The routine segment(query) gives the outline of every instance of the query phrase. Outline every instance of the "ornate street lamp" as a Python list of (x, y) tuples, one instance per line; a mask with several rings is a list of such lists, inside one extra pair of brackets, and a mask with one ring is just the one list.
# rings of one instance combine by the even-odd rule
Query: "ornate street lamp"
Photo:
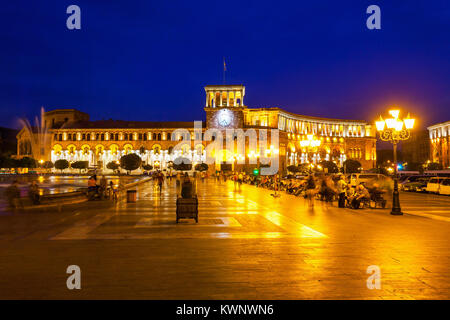
[(394, 182), (393, 201), (393, 205), (391, 213), (393, 215), (402, 215), (400, 204), (398, 187), (397, 160), (397, 145), (399, 141), (405, 140), (409, 139), (410, 135), (410, 131), (414, 126), (415, 119), (410, 118), (410, 114), (408, 112), (408, 116), (402, 120), (398, 119), (399, 114), (399, 110), (391, 110), (389, 112), (392, 117), (384, 120), (381, 115), (379, 120), (376, 123), (376, 127), (382, 141), (390, 141), (393, 145), (394, 163)]

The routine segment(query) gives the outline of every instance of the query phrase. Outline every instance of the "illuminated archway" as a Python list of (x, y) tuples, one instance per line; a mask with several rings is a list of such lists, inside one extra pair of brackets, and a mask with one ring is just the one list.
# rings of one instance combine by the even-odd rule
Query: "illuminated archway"
[(95, 151), (96, 155), (100, 155), (103, 154), (104, 150), (105, 150), (104, 146), (99, 144), (100, 145), (96, 145), (95, 147)]
[(73, 144), (71, 144), (67, 146), (68, 153), (71, 155), (75, 154), (76, 148), (77, 147)]
[(154, 144), (152, 147), (152, 149), (154, 153), (155, 154), (159, 154), (161, 150), (161, 145), (157, 144)]
[(90, 148), (90, 146), (86, 144), (84, 145), (82, 145), (81, 150), (83, 154), (89, 154)]
[(197, 155), (202, 155), (205, 148), (203, 144), (197, 144), (194, 149)]
[(111, 144), (109, 147), (110, 150), (113, 155), (117, 154), (117, 153), (119, 149), (118, 145), (116, 144)]
[(53, 149), (55, 155), (60, 155), (62, 150), (62, 146), (59, 144), (55, 144), (52, 149)]
[(134, 147), (130, 144), (125, 144), (123, 148), (125, 154), (128, 154), (132, 152), (133, 148)]
[(190, 145), (186, 144), (183, 144), (180, 149), (181, 150), (181, 154), (184, 155), (189, 155), (190, 151), (191, 150)]

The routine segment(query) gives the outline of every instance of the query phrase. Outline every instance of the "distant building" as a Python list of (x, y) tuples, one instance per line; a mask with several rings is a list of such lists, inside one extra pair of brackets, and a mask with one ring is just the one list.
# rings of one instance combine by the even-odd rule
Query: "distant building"
[[(354, 159), (359, 161), (364, 169), (374, 168), (376, 157), (376, 137), (372, 125), (363, 120), (354, 120), (323, 118), (299, 115), (277, 108), (249, 108), (244, 105), (245, 87), (241, 85), (211, 85), (205, 87), (206, 99), (203, 107), (206, 114), (206, 121), (170, 122), (108, 120), (100, 121), (90, 121), (89, 115), (73, 109), (60, 109), (47, 112), (43, 115), (44, 126), (48, 128), (48, 132), (45, 145), (41, 147), (46, 156), (41, 160), (52, 160), (65, 159), (71, 162), (80, 160), (89, 162), (89, 165), (106, 169), (107, 162), (118, 161), (124, 154), (137, 153), (144, 162), (158, 169), (167, 169), (177, 157), (188, 158), (193, 164), (207, 161), (205, 150), (215, 139), (216, 135), (210, 136), (211, 131), (218, 132), (224, 137), (226, 131), (254, 133), (258, 141), (258, 146), (249, 145), (249, 136), (244, 137), (245, 150), (226, 150), (214, 154), (215, 165), (210, 165), (211, 170), (220, 170), (231, 163), (232, 170), (251, 170), (250, 163), (259, 162), (267, 153), (278, 156), (279, 173), (285, 173), (287, 166), (305, 163), (316, 164), (324, 160), (335, 161), (339, 166), (347, 159)], [(26, 130), (22, 130), (17, 136), (19, 157), (30, 153), (27, 147), (30, 137)], [(321, 142), (320, 147), (310, 150), (302, 146), (302, 142), (313, 135)], [(279, 141), (271, 145), (272, 130), (279, 129)], [(268, 131), (267, 146), (261, 149), (261, 135)], [(181, 144), (179, 150), (173, 149)], [(232, 137), (237, 142), (237, 136)]]
[(402, 161), (409, 163), (418, 163), (423, 164), (430, 160), (430, 143), (429, 134), (428, 130), (411, 130), (411, 136), (408, 140), (402, 141), (401, 152), (402, 150)]
[(450, 168), (450, 152), (449, 147), (450, 125), (450, 120), (445, 122), (436, 124), (428, 127), (430, 143), (431, 162), (439, 163), (445, 168)]

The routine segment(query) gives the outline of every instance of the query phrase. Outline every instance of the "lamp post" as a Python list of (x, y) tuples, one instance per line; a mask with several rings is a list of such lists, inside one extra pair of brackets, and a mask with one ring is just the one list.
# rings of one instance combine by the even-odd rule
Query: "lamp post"
[(394, 167), (394, 181), (393, 200), (393, 204), (391, 214), (394, 215), (401, 215), (403, 214), (401, 210), (399, 196), (398, 184), (397, 163), (397, 146), (398, 142), (409, 139), (410, 135), (410, 131), (414, 126), (415, 119), (410, 118), (410, 114), (408, 112), (408, 116), (402, 120), (398, 119), (399, 114), (399, 110), (390, 110), (389, 113), (392, 117), (384, 120), (381, 116), (379, 120), (376, 123), (376, 127), (382, 141), (390, 141), (393, 145)]

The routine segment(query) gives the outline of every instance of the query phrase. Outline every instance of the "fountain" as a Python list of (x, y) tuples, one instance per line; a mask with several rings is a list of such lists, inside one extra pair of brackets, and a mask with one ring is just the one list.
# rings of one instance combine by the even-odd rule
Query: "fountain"
[(25, 131), (28, 136), (31, 146), (31, 154), (34, 159), (41, 162), (49, 159), (48, 154), (50, 143), (50, 138), (47, 125), (44, 119), (44, 107), (41, 107), (40, 119), (37, 117), (35, 117), (35, 124), (33, 127), (27, 119), (19, 119), (20, 123), (22, 124)]

